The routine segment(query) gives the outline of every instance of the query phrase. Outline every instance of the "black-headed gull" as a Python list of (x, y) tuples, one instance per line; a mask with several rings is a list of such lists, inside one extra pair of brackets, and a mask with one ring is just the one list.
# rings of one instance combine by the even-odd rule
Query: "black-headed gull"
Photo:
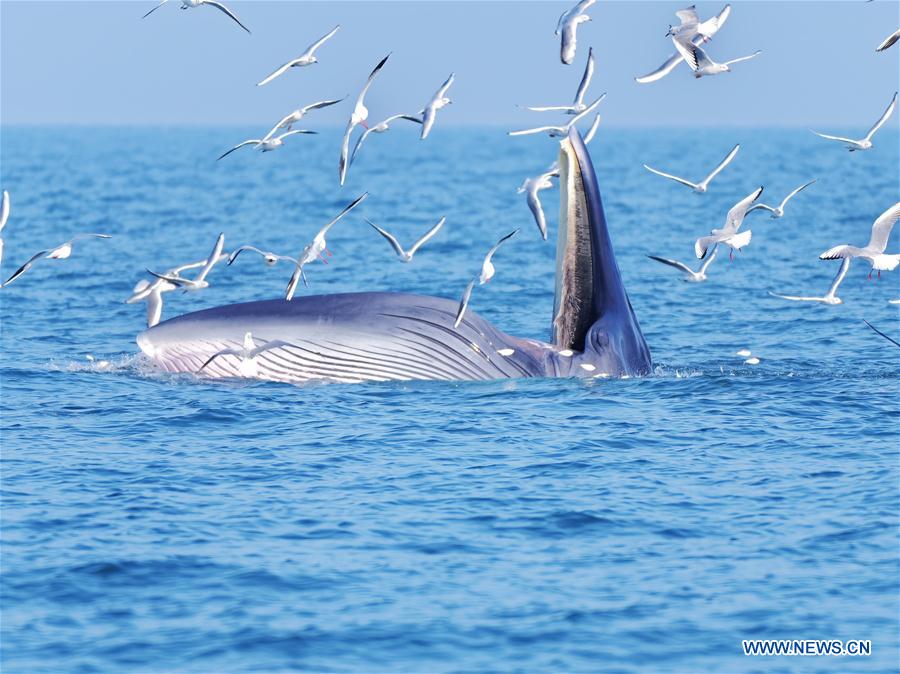
[[(250, 30), (238, 19), (236, 15), (223, 4), (214, 0), (181, 0), (181, 5), (180, 9), (184, 10), (201, 6), (210, 6), (215, 8), (226, 14), (230, 18), (249, 34)], [(141, 18), (145, 18), (168, 2), (170, 0), (163, 0), (146, 14)]]
[(315, 110), (334, 105), (344, 100), (344, 98), (339, 99), (325, 100), (317, 102), (298, 108), (282, 118), (268, 133), (262, 140), (264, 142), (272, 138), (278, 130), (284, 128), (291, 132), (293, 125), (303, 119), (309, 111)]
[(695, 183), (683, 178), (653, 168), (646, 164), (642, 165), (648, 170), (653, 173), (672, 180), (689, 187), (696, 193), (701, 194), (706, 192), (712, 179), (716, 177), (734, 158), (740, 148), (740, 144), (736, 144), (710, 174), (708, 174), (700, 183)]
[(259, 139), (248, 139), (236, 145), (218, 157), (216, 161), (218, 161), (239, 149), (250, 145), (264, 153), (276, 150), (284, 145), (284, 139), (295, 134), (317, 134), (316, 131), (297, 129), (282, 134), (278, 136)]
[(570, 128), (592, 112), (606, 97), (606, 93), (603, 93), (592, 103), (582, 111), (571, 118), (565, 125), (559, 126), (543, 126), (530, 129), (508, 132), (509, 136), (516, 136), (546, 133), (552, 138), (563, 137), (567, 136)]
[(412, 244), (408, 250), (405, 250), (391, 233), (383, 229), (367, 218), (364, 219), (379, 233), (388, 241), (401, 261), (407, 263), (411, 262), (416, 251), (436, 234), (445, 224), (446, 218), (442, 217), (439, 221), (417, 240)]
[(284, 73), (292, 67), (302, 67), (311, 65), (319, 62), (313, 53), (336, 33), (340, 28), (339, 24), (327, 34), (311, 45), (298, 57), (284, 64), (257, 84), (257, 86), (263, 86)]
[(591, 17), (583, 13), (598, 0), (581, 0), (572, 8), (563, 12), (558, 21), (555, 35), (561, 37), (560, 56), (562, 63), (569, 65), (573, 62), (576, 54), (577, 42), (577, 27), (582, 23), (591, 21)]
[(566, 114), (574, 115), (583, 111), (587, 106), (584, 102), (584, 98), (591, 81), (595, 67), (595, 61), (592, 48), (590, 48), (586, 67), (576, 93), (573, 103), (569, 105), (553, 106), (529, 106), (525, 109), (539, 112), (552, 111), (562, 111)]
[(811, 131), (816, 135), (826, 139), (843, 143), (850, 152), (867, 150), (873, 148), (872, 138), (877, 131), (885, 124), (896, 108), (898, 94), (895, 92), (890, 103), (878, 121), (873, 125), (864, 138), (857, 140), (825, 134), (815, 131)]
[(148, 269), (147, 272), (157, 278), (170, 283), (185, 291), (197, 291), (209, 287), (209, 283), (205, 279), (216, 264), (225, 258), (222, 253), (225, 239), (224, 233), (219, 233), (213, 249), (200, 271), (195, 278), (191, 279), (183, 277), (179, 273), (171, 274), (161, 274)]
[(762, 53), (761, 49), (750, 55), (718, 63), (711, 59), (701, 47), (690, 42), (684, 42), (676, 38), (672, 38), (676, 48), (691, 68), (696, 79), (705, 76), (712, 76), (731, 71), (731, 64), (752, 59)]
[(828, 290), (824, 296), (800, 296), (779, 294), (769, 291), (769, 294), (778, 298), (792, 301), (809, 302), (816, 302), (828, 305), (835, 305), (840, 304), (844, 301), (836, 295), (836, 291), (844, 279), (849, 269), (851, 262), (851, 258), (845, 258), (840, 267)]
[(369, 113), (364, 101), (367, 92), (374, 80), (389, 58), (391, 54), (389, 52), (375, 67), (370, 74), (356, 101), (344, 134), (342, 142), (339, 164), (339, 172), (340, 184), (343, 185), (345, 181), (347, 171), (349, 167), (348, 158), (350, 137), (354, 128), (358, 125), (368, 128), (366, 123)]
[(763, 187), (759, 187), (732, 207), (727, 213), (725, 225), (720, 229), (713, 229), (709, 236), (698, 238), (695, 244), (695, 252), (698, 258), (703, 259), (713, 244), (721, 243), (731, 248), (730, 257), (733, 257), (733, 249), (739, 250), (750, 242), (753, 233), (749, 230), (738, 233), (739, 229), (749, 208), (763, 191)]
[(543, 240), (547, 241), (547, 229), (546, 218), (538, 195), (539, 191), (553, 187), (551, 178), (558, 175), (558, 169), (551, 167), (551, 170), (536, 177), (528, 178), (523, 182), (522, 186), (517, 189), (517, 193), (525, 193), (528, 206), (533, 215)]
[(878, 52), (885, 51), (896, 43), (900, 38), (900, 29), (898, 29), (889, 36), (877, 47), (875, 51)]
[(772, 207), (762, 203), (756, 204), (749, 209), (748, 213), (758, 210), (766, 210), (770, 212), (772, 219), (777, 219), (784, 216), (784, 209), (787, 203), (797, 194), (817, 181), (814, 179), (798, 187), (785, 197), (783, 201), (776, 207)]
[(108, 239), (112, 237), (108, 234), (88, 233), (83, 233), (75, 236), (68, 241), (53, 248), (40, 251), (32, 256), (27, 262), (17, 269), (15, 273), (3, 283), (1, 287), (5, 287), (9, 285), (23, 274), (30, 269), (33, 264), (40, 259), (65, 259), (71, 256), (73, 243), (81, 238), (93, 238)]
[(865, 247), (861, 248), (845, 244), (834, 247), (822, 253), (819, 257), (824, 260), (844, 258), (861, 258), (871, 262), (872, 270), (880, 272), (894, 270), (900, 263), (900, 254), (884, 254), (892, 230), (900, 215), (900, 202), (897, 202), (880, 215), (873, 223), (869, 242)]
[(452, 72), (431, 99), (421, 111), (422, 121), (421, 140), (426, 139), (432, 129), (435, 119), (437, 110), (439, 110), (452, 102), (450, 98), (446, 96), (447, 91), (454, 81), (455, 76)]
[(348, 164), (352, 165), (361, 147), (370, 133), (383, 133), (388, 131), (392, 122), (398, 119), (401, 119), (422, 125), (422, 119), (413, 115), (403, 113), (390, 116), (377, 124), (369, 126), (358, 139), (349, 158)]
[(196, 372), (200, 373), (216, 359), (226, 356), (236, 356), (239, 360), (238, 372), (244, 377), (256, 377), (258, 372), (256, 360), (259, 355), (267, 351), (290, 346), (300, 348), (288, 342), (277, 339), (263, 342), (261, 345), (257, 346), (251, 332), (246, 332), (241, 347), (223, 349), (213, 354)]
[(650, 255), (646, 256), (654, 260), (674, 268), (682, 272), (684, 276), (683, 280), (687, 282), (702, 282), (707, 280), (706, 270), (715, 259), (718, 251), (717, 244), (713, 249), (712, 253), (707, 256), (697, 271), (693, 270), (685, 264), (675, 260)]

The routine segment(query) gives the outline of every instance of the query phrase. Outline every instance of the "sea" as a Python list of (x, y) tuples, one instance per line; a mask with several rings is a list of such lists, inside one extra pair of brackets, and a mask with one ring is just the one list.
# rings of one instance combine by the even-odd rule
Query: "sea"
[[(899, 133), (885, 127), (872, 151), (851, 153), (800, 128), (703, 130), (603, 128), (590, 146), (619, 267), (654, 360), (652, 375), (622, 380), (533, 379), (292, 385), (162, 373), (140, 353), (134, 337), (146, 327), (145, 306), (123, 303), (146, 272), (206, 258), (221, 231), (228, 250), (244, 244), (296, 256), (322, 225), (364, 191), (370, 198), (330, 231), (328, 264), (309, 265), (307, 294), (389, 290), (458, 298), (498, 237), (521, 229), (495, 256), (496, 277), (473, 293), (470, 308), (511, 335), (550, 339), (559, 197), (555, 188), (541, 192), (551, 236), (544, 242), (517, 187), (555, 161), (559, 144), (548, 137), (509, 138), (502, 127), (439, 127), (423, 144), (414, 129), (398, 123), (389, 133), (369, 136), (342, 189), (337, 179), (340, 128), (288, 138), (283, 148), (264, 155), (246, 147), (218, 162), (214, 158), (258, 129), (234, 127), (2, 127), (0, 186), (12, 196), (2, 269), (4, 279), (35, 253), (85, 232), (110, 233), (110, 240), (78, 240), (68, 260), (41, 260), (0, 294), (0, 524), (0, 666), (4, 673), (463, 672), (896, 672), (900, 658), (900, 349), (872, 331), (864, 320), (900, 342), (900, 270), (869, 279), (867, 264), (855, 261), (839, 290), (841, 305), (785, 301), (768, 294), (823, 295), (840, 265), (817, 256), (837, 243), (866, 244), (873, 220), (898, 199)], [(222, 304), (280, 297), (292, 270), (247, 254), (212, 271), (206, 291), (165, 294), (164, 319)], [(723, 224), (729, 208), (760, 185), (769, 205), (812, 178), (779, 220), (754, 212), (745, 223), (753, 241), (731, 260), (721, 253), (703, 283), (684, 283), (679, 272), (646, 257), (657, 255), (696, 265), (693, 240)], [(747, 657), (741, 642), (752, 639), (869, 641), (868, 656)], [(407, 244), (445, 215), (447, 225), (405, 265), (362, 218), (366, 216)], [(643, 169), (643, 163), (696, 180), (706, 174), (738, 142), (740, 153), (701, 196)]]

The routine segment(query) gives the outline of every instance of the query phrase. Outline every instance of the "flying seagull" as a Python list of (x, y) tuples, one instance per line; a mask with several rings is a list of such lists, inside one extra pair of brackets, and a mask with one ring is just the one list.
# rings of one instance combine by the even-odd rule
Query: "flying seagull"
[(369, 112), (364, 103), (365, 96), (369, 88), (377, 75), (390, 57), (390, 52), (375, 67), (371, 72), (357, 99), (349, 121), (342, 141), (341, 154), (339, 164), (339, 169), (340, 185), (344, 184), (347, 170), (349, 166), (348, 162), (349, 144), (351, 134), (353, 130), (357, 125), (361, 125), (368, 129), (366, 122)]
[(75, 236), (68, 241), (54, 248), (40, 251), (32, 256), (27, 262), (17, 269), (15, 273), (3, 283), (1, 287), (5, 287), (9, 285), (32, 267), (35, 262), (40, 259), (65, 259), (71, 256), (73, 243), (79, 239), (91, 237), (93, 238), (108, 239), (112, 237), (106, 234), (88, 233), (83, 233)]
[(718, 23), (714, 24), (710, 21), (701, 23), (695, 6), (691, 6), (675, 12), (676, 16), (680, 19), (681, 23), (677, 26), (669, 25), (669, 30), (665, 35), (686, 42), (692, 41), (697, 35), (704, 41), (709, 40), (716, 31), (712, 26)]
[(733, 252), (735, 248), (739, 250), (750, 242), (752, 235), (751, 230), (737, 233), (749, 208), (762, 192), (764, 187), (760, 187), (732, 207), (727, 213), (725, 225), (720, 229), (713, 229), (709, 236), (698, 238), (695, 244), (695, 252), (698, 258), (703, 259), (712, 245), (718, 243), (723, 243), (731, 248), (730, 256), (733, 260)]
[(587, 106), (584, 102), (584, 98), (591, 81), (595, 67), (595, 61), (592, 48), (590, 48), (586, 66), (573, 103), (569, 105), (555, 106), (531, 107), (526, 107), (526, 109), (539, 112), (550, 111), (562, 111), (566, 114), (574, 115), (585, 110)]
[(318, 59), (314, 56), (314, 52), (335, 34), (340, 28), (339, 24), (327, 34), (308, 47), (305, 52), (296, 58), (284, 64), (257, 84), (256, 86), (263, 86), (284, 73), (292, 67), (299, 67), (308, 66), (317, 63)]
[(269, 132), (262, 140), (267, 141), (280, 129), (285, 128), (290, 132), (293, 125), (301, 120), (309, 111), (324, 108), (338, 103), (344, 100), (343, 99), (325, 100), (321, 101), (304, 106), (293, 111), (281, 119)]
[(769, 294), (777, 298), (793, 301), (817, 302), (829, 305), (837, 305), (843, 302), (840, 298), (836, 296), (836, 291), (844, 279), (849, 269), (851, 262), (851, 258), (845, 258), (842, 262), (841, 266), (830, 287), (824, 296), (798, 296), (778, 294), (770, 291)]
[(872, 270), (880, 272), (894, 270), (900, 263), (900, 254), (884, 254), (891, 231), (900, 216), (900, 202), (897, 202), (880, 215), (873, 223), (869, 242), (865, 247), (860, 248), (845, 244), (834, 247), (822, 253), (819, 257), (824, 260), (831, 259), (859, 257), (868, 261), (872, 264)]
[(334, 218), (318, 231), (312, 242), (305, 247), (298, 258), (296, 266), (286, 290), (285, 299), (289, 301), (293, 298), (296, 288), (303, 275), (303, 266), (321, 257), (322, 253), (327, 251), (326, 235), (330, 228), (360, 203), (368, 197), (368, 191), (352, 202), (346, 207)]
[(421, 112), (422, 120), (421, 140), (426, 139), (429, 134), (434, 123), (437, 110), (441, 109), (452, 102), (450, 98), (446, 96), (446, 92), (452, 84), (455, 78), (454, 73), (451, 73)]
[(502, 237), (487, 253), (483, 261), (481, 273), (478, 280), (480, 285), (484, 285), (492, 279), (495, 274), (495, 268), (492, 262), (492, 258), (503, 243), (517, 234), (519, 230), (518, 228), (508, 234)]
[(591, 17), (585, 14), (586, 10), (597, 1), (595, 0), (581, 0), (572, 8), (566, 11), (560, 16), (556, 30), (554, 35), (561, 36), (561, 45), (560, 56), (562, 63), (569, 65), (573, 62), (576, 54), (577, 38), (576, 34), (578, 25), (585, 22), (591, 21)]
[(701, 194), (706, 192), (712, 179), (720, 173), (734, 158), (740, 148), (740, 144), (736, 144), (714, 170), (699, 183), (694, 183), (688, 180), (653, 168), (645, 164), (643, 166), (651, 172), (661, 176), (675, 181), (689, 187), (696, 193)]
[(900, 38), (900, 29), (898, 29), (889, 36), (877, 47), (875, 51), (878, 52), (885, 51), (896, 43)]
[(403, 114), (397, 114), (391, 116), (380, 122), (367, 128), (358, 139), (349, 158), (348, 164), (352, 165), (359, 150), (370, 133), (383, 133), (389, 130), (391, 123), (398, 119), (402, 119), (422, 125), (422, 119), (413, 115)]
[[(214, 0), (181, 0), (181, 9), (184, 10), (201, 6), (209, 6), (214, 7), (224, 13), (249, 34), (250, 30), (240, 22), (236, 15), (223, 4)], [(170, 0), (163, 0), (146, 14), (141, 18), (145, 18), (168, 2)]]
[(251, 145), (263, 152), (268, 152), (273, 151), (284, 145), (284, 138), (297, 134), (317, 134), (316, 131), (297, 129), (282, 134), (274, 137), (268, 137), (261, 139), (248, 139), (234, 146), (217, 158), (218, 161), (239, 149), (246, 146)]
[(412, 261), (414, 255), (419, 248), (436, 234), (441, 229), (445, 222), (446, 218), (442, 217), (436, 224), (417, 240), (413, 244), (408, 250), (404, 250), (396, 238), (390, 233), (383, 229), (367, 218), (365, 218), (367, 222), (389, 242), (402, 262), (408, 263)]
[(878, 121), (873, 125), (864, 138), (857, 140), (825, 134), (815, 131), (811, 131), (815, 134), (826, 139), (844, 143), (849, 151), (858, 151), (867, 150), (873, 147), (872, 138), (877, 131), (885, 124), (896, 108), (898, 94), (895, 92), (890, 103)]
[(547, 241), (547, 229), (546, 218), (538, 195), (539, 191), (553, 187), (551, 177), (558, 175), (558, 169), (551, 168), (551, 170), (534, 178), (528, 178), (523, 182), (522, 186), (517, 189), (517, 193), (525, 193), (528, 206), (531, 211), (543, 239)]
[[(147, 301), (147, 328), (152, 327), (160, 322), (163, 306), (162, 294), (175, 290), (178, 286), (160, 278), (156, 278), (151, 282), (143, 279), (134, 287), (132, 295), (124, 303), (131, 304), (141, 301)], [(179, 266), (169, 270), (164, 274), (178, 276), (184, 271), (205, 266), (208, 260), (204, 260)], [(223, 253), (217, 262), (222, 261), (226, 257)]]
[(706, 270), (715, 259), (719, 248), (715, 245), (711, 254), (706, 257), (698, 270), (694, 271), (684, 263), (675, 260), (649, 255), (647, 257), (679, 270), (684, 274), (683, 280), (687, 282), (702, 282), (707, 280)]
[(750, 55), (718, 63), (712, 60), (701, 47), (690, 42), (683, 42), (676, 38), (672, 38), (676, 48), (694, 72), (694, 77), (699, 78), (705, 76), (711, 76), (731, 71), (730, 65), (736, 63), (752, 59), (762, 53), (761, 49)]
[(205, 279), (213, 267), (220, 261), (224, 259), (222, 253), (224, 245), (224, 233), (220, 233), (217, 238), (216, 242), (212, 251), (196, 277), (192, 279), (184, 278), (177, 273), (173, 274), (160, 274), (147, 269), (149, 273), (157, 278), (170, 283), (180, 288), (185, 291), (197, 291), (209, 287), (209, 283)]
[(574, 116), (563, 126), (546, 126), (523, 130), (508, 132), (509, 136), (517, 136), (544, 133), (546, 132), (550, 137), (567, 137), (570, 128), (592, 112), (606, 97), (606, 93), (604, 93), (591, 104), (582, 111)]
[[(6, 224), (9, 216), (10, 208), (10, 201), (8, 191), (3, 190), (2, 195), (2, 200), (0, 200), (0, 235)], [(0, 237), (0, 264), (2, 264), (3, 248), (3, 240), (1, 235)]]
[(752, 212), (755, 210), (766, 210), (772, 213), (771, 218), (775, 220), (784, 216), (784, 209), (786, 205), (794, 196), (807, 187), (816, 182), (817, 181), (814, 179), (797, 188), (785, 197), (778, 207), (773, 207), (760, 203), (756, 204), (749, 209), (748, 213)]
[(228, 355), (236, 356), (240, 359), (239, 371), (242, 377), (255, 377), (258, 373), (256, 359), (260, 354), (270, 350), (296, 345), (278, 339), (267, 341), (257, 347), (251, 332), (245, 332), (242, 347), (223, 349), (213, 354), (196, 372), (200, 373), (216, 359)]

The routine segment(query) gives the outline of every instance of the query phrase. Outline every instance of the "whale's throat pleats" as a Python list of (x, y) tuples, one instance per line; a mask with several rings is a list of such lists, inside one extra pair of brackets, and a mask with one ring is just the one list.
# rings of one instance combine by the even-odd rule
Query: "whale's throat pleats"
[(581, 168), (570, 141), (566, 139), (562, 142), (559, 160), (560, 170), (560, 214), (558, 231), (555, 294), (552, 330), (552, 342), (560, 348), (583, 351), (586, 332), (593, 322), (593, 271), (591, 231)]

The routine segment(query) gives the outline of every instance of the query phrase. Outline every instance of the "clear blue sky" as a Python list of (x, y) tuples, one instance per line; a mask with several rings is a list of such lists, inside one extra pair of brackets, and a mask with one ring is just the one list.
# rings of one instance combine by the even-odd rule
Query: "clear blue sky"
[[(567, 103), (579, 81), (589, 45), (594, 47), (598, 64), (592, 93), (609, 92), (602, 109), (606, 126), (795, 126), (866, 131), (886, 106), (900, 79), (900, 44), (877, 55), (873, 48), (900, 25), (900, 3), (894, 0), (830, 2), (734, 1), (730, 20), (707, 49), (716, 60), (725, 60), (763, 49), (760, 58), (736, 65), (733, 73), (695, 81), (684, 65), (660, 82), (638, 86), (632, 78), (653, 69), (674, 50), (665, 33), (673, 13), (690, 2), (599, 2), (589, 11), (594, 20), (579, 29), (579, 53), (574, 66), (561, 65), (554, 30), (559, 13), (574, 2), (396, 1), (273, 2), (225, 0), (254, 34), (248, 36), (220, 12), (206, 6), (181, 12), (173, 0), (143, 21), (140, 17), (156, 0), (104, 2), (1, 1), (2, 73), (0, 120), (5, 124), (267, 124), (302, 103), (357, 93), (369, 70), (389, 50), (394, 54), (367, 99), (374, 118), (418, 109), (452, 70), (458, 75), (450, 94), (455, 102), (442, 116), (442, 124), (521, 124), (535, 119), (514, 106)], [(253, 84), (338, 23), (343, 29), (320, 50), (318, 65), (293, 70), (262, 89)], [(316, 126), (344, 123), (350, 103), (318, 114)], [(719, 11), (725, 2), (697, 2), (702, 19)]]

